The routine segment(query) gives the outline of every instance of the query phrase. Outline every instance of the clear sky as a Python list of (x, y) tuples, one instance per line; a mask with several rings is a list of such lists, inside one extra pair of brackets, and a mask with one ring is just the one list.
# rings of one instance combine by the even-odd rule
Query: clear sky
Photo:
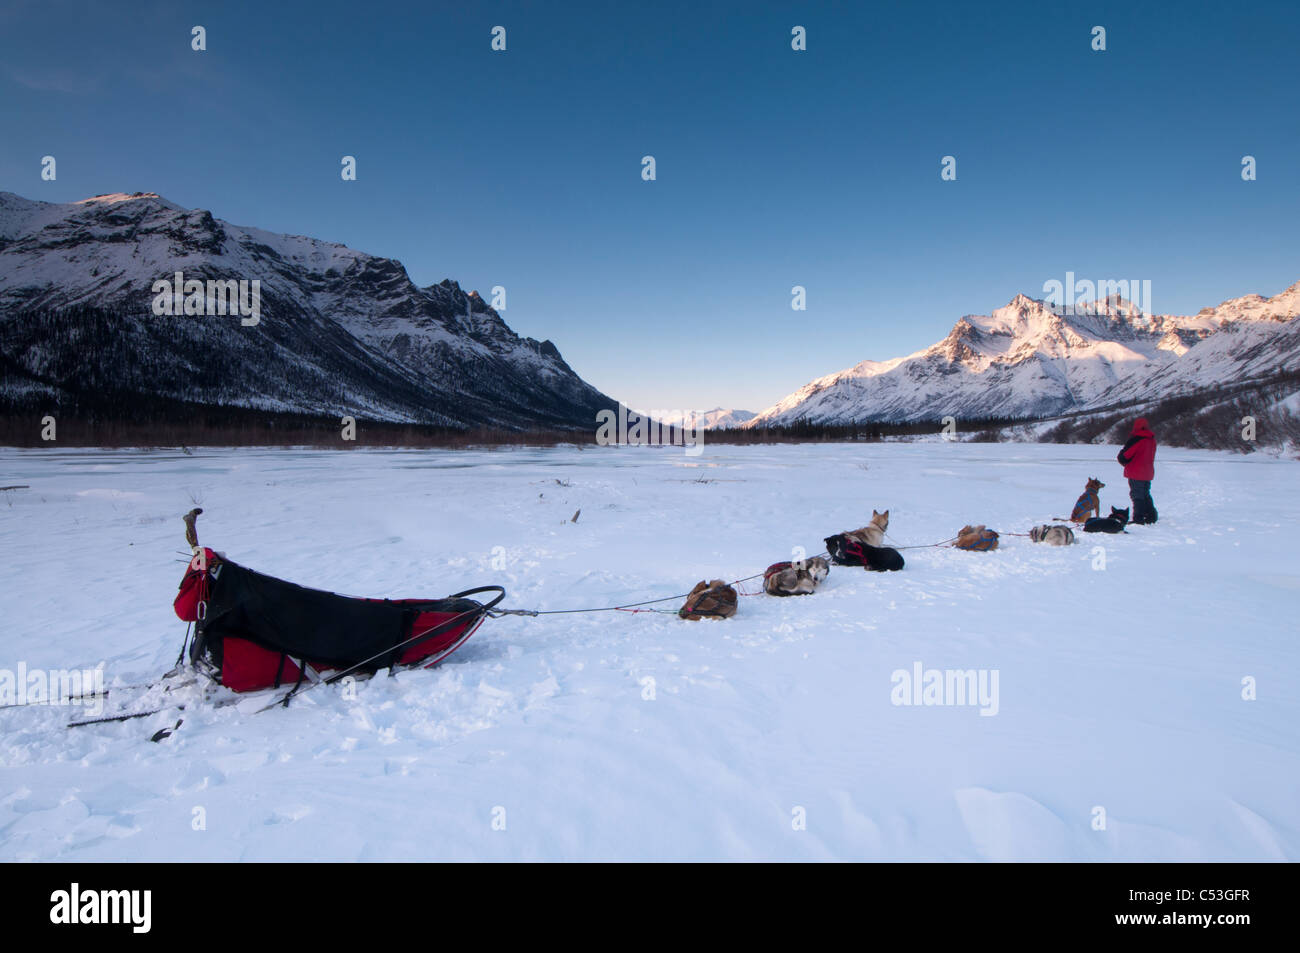
[[(400, 260), (421, 286), (452, 276), (468, 289), (507, 288), (506, 321), (522, 334), (553, 340), (577, 373), (609, 394), (641, 408), (765, 407), (818, 375), (927, 347), (965, 313), (985, 313), (1070, 271), (1085, 279), (1151, 279), (1155, 311), (1186, 313), (1244, 293), (1275, 294), (1300, 278), (1300, 4), (1286, 3), (691, 3), (131, 3), (4, 0), (0, 19), (0, 189), (55, 202), (115, 191), (151, 191), (239, 224), (317, 237)], [(342, 155), (357, 157), (357, 182), (339, 178)], [(40, 180), (41, 156), (57, 157), (57, 181)], [(807, 312), (790, 310), (792, 286), (807, 288)], [(942, 156), (957, 158), (957, 181), (940, 181)], [(1256, 156), (1258, 181), (1241, 180), (1242, 156)], [(191, 51), (192, 26), (207, 28), (207, 51)], [(641, 180), (641, 156), (656, 157), (657, 181)], [(506, 52), (490, 50), (493, 26), (506, 27)], [(793, 26), (807, 28), (807, 51), (791, 50)], [(1106, 27), (1106, 52), (1091, 50), (1093, 26)]]

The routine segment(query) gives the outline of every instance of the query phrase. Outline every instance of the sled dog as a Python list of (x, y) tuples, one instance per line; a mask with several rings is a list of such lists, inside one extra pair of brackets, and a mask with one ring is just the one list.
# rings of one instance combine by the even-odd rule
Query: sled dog
[(970, 551), (991, 551), (998, 549), (999, 534), (982, 524), (973, 526), (968, 524), (961, 529), (953, 545), (957, 548)]
[(833, 562), (838, 565), (860, 566), (869, 571), (897, 571), (904, 568), (903, 556), (895, 549), (888, 547), (876, 547), (865, 544), (855, 535), (848, 533), (841, 533), (834, 536), (827, 537), (824, 541)]
[(1096, 478), (1089, 478), (1084, 493), (1079, 496), (1074, 506), (1070, 521), (1078, 523), (1082, 523), (1090, 517), (1100, 517), (1100, 509), (1099, 490), (1106, 485)]
[(1074, 532), (1069, 527), (1061, 526), (1054, 526), (1045, 524), (1031, 528), (1029, 535), (1032, 541), (1037, 543), (1044, 542), (1053, 546), (1065, 546), (1074, 543)]
[(846, 534), (854, 537), (860, 542), (873, 547), (883, 547), (883, 539), (889, 524), (889, 510), (878, 512), (873, 509), (873, 515), (870, 523), (856, 530), (850, 531)]
[(1114, 534), (1124, 532), (1124, 528), (1129, 520), (1129, 509), (1119, 509), (1112, 506), (1110, 517), (1096, 517), (1088, 519), (1083, 526), (1083, 530), (1090, 533), (1101, 532)]
[(823, 557), (814, 557), (800, 562), (786, 562), (775, 564), (765, 572), (764, 589), (769, 595), (783, 596), (813, 594), (818, 584), (829, 574), (829, 565)]

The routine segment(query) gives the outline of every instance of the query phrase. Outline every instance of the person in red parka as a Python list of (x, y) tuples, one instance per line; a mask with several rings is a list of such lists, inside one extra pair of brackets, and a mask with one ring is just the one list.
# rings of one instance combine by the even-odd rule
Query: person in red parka
[(1136, 524), (1151, 524), (1157, 521), (1158, 515), (1152, 499), (1150, 489), (1154, 474), (1154, 459), (1156, 451), (1156, 440), (1146, 418), (1138, 418), (1134, 424), (1129, 438), (1117, 456), (1118, 462), (1124, 465), (1123, 475), (1128, 479), (1133, 509), (1130, 521)]

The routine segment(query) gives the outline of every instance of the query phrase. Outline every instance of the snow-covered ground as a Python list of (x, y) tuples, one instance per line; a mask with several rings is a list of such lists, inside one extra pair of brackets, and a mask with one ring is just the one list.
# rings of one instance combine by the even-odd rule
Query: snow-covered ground
[[(1300, 659), (1294, 615), (1300, 588), (1300, 462), (1162, 448), (1153, 491), (1162, 522), (1057, 550), (1008, 536), (995, 554), (914, 548), (902, 573), (878, 575), (836, 566), (818, 594), (803, 598), (743, 597), (736, 618), (691, 624), (668, 615), (617, 612), (494, 619), (440, 668), (361, 682), (354, 702), (328, 687), (261, 715), (236, 707), (186, 710), (183, 728), (158, 745), (147, 738), (176, 714), (65, 731), (78, 709), (41, 707), (0, 711), (0, 859), (118, 860), (739, 858), (984, 859), (1300, 859)], [(1068, 511), (1091, 474), (1106, 480), (1102, 510), (1128, 502), (1110, 447), (928, 443), (679, 450), (635, 448), (410, 452), (0, 450), (0, 485), (29, 484), (0, 494), (0, 669), (81, 667), (105, 660), (109, 683), (133, 684), (171, 667), (185, 631), (170, 608), (184, 565), (180, 514), (199, 502), (201, 541), (253, 568), (326, 589), (371, 596), (435, 596), (484, 583), (504, 583), (510, 607), (549, 609), (608, 605), (681, 593), (701, 578), (746, 576), (888, 508), (899, 544), (936, 543), (971, 521), (1012, 533)], [(894, 673), (915, 666), (997, 674), (997, 706), (895, 706)], [(1257, 700), (1243, 700), (1243, 679), (1254, 678)]]

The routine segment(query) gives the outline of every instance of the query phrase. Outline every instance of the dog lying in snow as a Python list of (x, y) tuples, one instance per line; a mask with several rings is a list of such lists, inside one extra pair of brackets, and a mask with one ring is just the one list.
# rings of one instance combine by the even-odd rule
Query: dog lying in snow
[(855, 530), (849, 531), (845, 534), (851, 536), (867, 546), (880, 547), (884, 545), (883, 541), (889, 522), (889, 509), (881, 513), (874, 510), (870, 524)]
[(904, 568), (904, 559), (897, 549), (889, 547), (876, 547), (864, 544), (863, 547), (864, 567), (869, 571), (883, 572), (890, 571), (898, 571)]
[(856, 535), (849, 533), (842, 533), (824, 539), (832, 561), (839, 565), (860, 566), (869, 571), (897, 571), (904, 569), (904, 559), (897, 550), (889, 547), (875, 547), (862, 542)]
[(1110, 517), (1096, 517), (1088, 519), (1083, 526), (1083, 531), (1090, 533), (1100, 532), (1113, 534), (1125, 532), (1124, 528), (1129, 520), (1130, 512), (1128, 508), (1122, 509), (1112, 507)]
[(706, 618), (729, 618), (736, 614), (737, 606), (737, 591), (721, 579), (707, 582), (703, 580), (697, 583), (688, 595), (685, 603), (678, 613), (680, 618), (692, 621), (697, 621)]
[(1100, 509), (1099, 490), (1106, 485), (1096, 478), (1089, 478), (1084, 493), (1079, 496), (1074, 506), (1070, 521), (1078, 523), (1082, 523), (1090, 517), (1100, 517)]
[(1069, 527), (1061, 526), (1054, 526), (1045, 524), (1031, 528), (1029, 535), (1033, 542), (1043, 542), (1053, 546), (1065, 546), (1074, 543), (1074, 532)]
[(829, 565), (826, 559), (819, 556), (793, 563), (787, 562), (779, 563), (769, 567), (764, 576), (764, 591), (771, 595), (786, 596), (812, 594), (818, 585), (829, 574)]
[(960, 530), (956, 539), (952, 545), (963, 550), (976, 551), (992, 551), (998, 548), (999, 537), (996, 531), (990, 530), (983, 524), (973, 526), (968, 524)]

